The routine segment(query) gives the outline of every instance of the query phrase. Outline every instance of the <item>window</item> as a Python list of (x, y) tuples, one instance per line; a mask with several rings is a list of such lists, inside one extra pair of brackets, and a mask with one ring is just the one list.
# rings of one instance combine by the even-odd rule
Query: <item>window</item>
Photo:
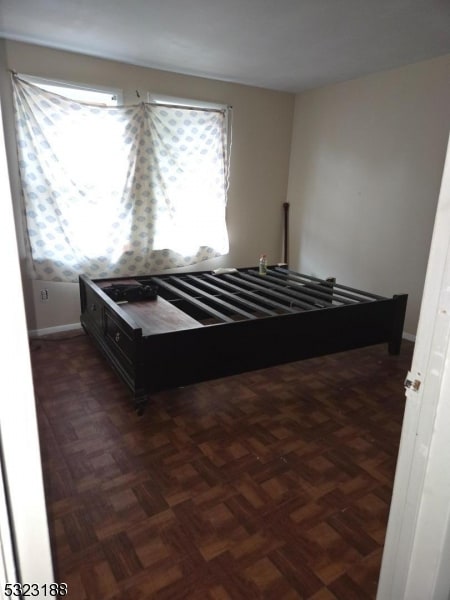
[(225, 216), (228, 168), (227, 135), (228, 109), (220, 107), (195, 107), (147, 102), (132, 106), (117, 106), (118, 94), (107, 90), (85, 90), (56, 83), (45, 83), (45, 87), (14, 77), (13, 82), (17, 120), (19, 162), (33, 269), (37, 278), (59, 281), (76, 281), (80, 272), (97, 277), (136, 275), (195, 263), (228, 252), (228, 243)]
[(82, 87), (78, 84), (62, 81), (50, 80), (21, 74), (20, 78), (24, 81), (35, 85), (42, 89), (75, 101), (92, 104), (97, 104), (103, 106), (116, 106), (122, 103), (122, 95), (121, 90), (109, 88), (102, 88)]

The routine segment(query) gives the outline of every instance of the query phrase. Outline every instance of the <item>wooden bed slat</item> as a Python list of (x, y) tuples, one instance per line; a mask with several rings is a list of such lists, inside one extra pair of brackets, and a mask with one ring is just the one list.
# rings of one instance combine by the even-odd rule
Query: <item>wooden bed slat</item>
[(252, 319), (256, 318), (254, 314), (248, 312), (243, 310), (220, 298), (202, 290), (196, 286), (193, 285), (187, 282), (182, 278), (176, 278), (170, 277), (170, 281), (176, 281), (177, 286), (181, 286), (186, 288), (193, 292), (201, 295), (201, 297), (209, 299), (210, 301), (219, 305), (229, 310), (233, 313), (238, 314), (247, 318)]
[(225, 322), (233, 322), (233, 319), (223, 313), (218, 311), (206, 304), (179, 289), (167, 282), (163, 279), (155, 276), (152, 280), (160, 286), (168, 290), (182, 298), (188, 302), (199, 308), (206, 313)]
[[(256, 292), (242, 287), (225, 280), (224, 276), (220, 276), (207, 274), (204, 276), (209, 279), (217, 281), (217, 283), (223, 286), (233, 290), (238, 293), (242, 294), (255, 299), (260, 303), (262, 302), (268, 305), (283, 311), (285, 313), (293, 313), (298, 311), (293, 308), (277, 302), (271, 299), (265, 297), (263, 298)], [(275, 311), (273, 314), (276, 315)]]
[[(329, 300), (332, 291), (332, 298), (342, 305), (345, 304), (352, 304), (363, 301), (361, 298), (348, 293), (336, 291), (335, 283), (331, 283), (327, 281), (323, 281), (321, 284), (313, 283), (306, 279), (305, 280), (300, 277), (295, 277), (283, 270), (277, 268), (268, 270), (272, 279), (276, 277), (280, 281), (284, 282), (286, 286), (294, 286), (299, 288), (306, 294), (315, 297)], [(373, 299), (367, 299), (364, 301), (370, 301)]]
[[(275, 289), (280, 291), (283, 293), (301, 300), (305, 300), (307, 304), (316, 307), (323, 308), (332, 307), (334, 298), (332, 292), (332, 287), (329, 288), (328, 294), (322, 294), (319, 296), (309, 292), (308, 288), (301, 287), (302, 291), (297, 290), (292, 288), (292, 285), (271, 275), (272, 271), (269, 268), (267, 273), (263, 279), (257, 273), (248, 272), (247, 274), (256, 281), (260, 282), (264, 285), (270, 285), (270, 289)], [(336, 301), (336, 305), (341, 306), (343, 302)]]
[(257, 275), (253, 276), (244, 272), (240, 272), (239, 276), (227, 275), (227, 277), (238, 279), (242, 282), (243, 278), (247, 283), (255, 289), (258, 289), (262, 292), (281, 299), (288, 303), (288, 304), (297, 306), (305, 310), (316, 310), (321, 307), (316, 306), (311, 303), (307, 303), (295, 298), (291, 295), (287, 294), (284, 290), (281, 292), (273, 289), (273, 286), (264, 281), (264, 276)]
[(239, 303), (269, 316), (273, 316), (277, 313), (264, 307), (239, 296), (235, 293), (230, 292), (211, 283), (205, 280), (205, 276), (201, 277), (192, 275), (188, 275), (187, 278), (190, 280), (195, 281), (197, 285), (201, 285), (206, 287), (219, 293), (233, 299), (233, 302)]
[[(336, 289), (354, 293), (359, 295), (354, 297), (359, 303), (362, 298), (377, 300), (381, 300), (385, 299), (385, 297), (368, 292), (363, 291), (347, 286), (335, 282), (335, 287)], [(314, 282), (322, 283), (323, 285), (324, 280), (316, 277), (307, 275), (301, 274), (301, 277), (308, 279)], [(278, 270), (282, 271), (284, 270), (294, 276), (299, 274), (289, 269), (278, 268)]]

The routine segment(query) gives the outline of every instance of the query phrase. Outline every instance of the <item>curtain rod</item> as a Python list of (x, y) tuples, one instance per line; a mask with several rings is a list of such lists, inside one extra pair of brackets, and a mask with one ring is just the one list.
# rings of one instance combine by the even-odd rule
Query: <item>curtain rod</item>
[[(211, 108), (192, 105), (186, 105), (170, 103), (160, 102), (147, 102), (143, 101), (140, 103), (145, 104), (152, 106), (161, 106), (169, 108), (176, 108), (180, 109), (196, 111), (215, 112), (222, 113), (233, 109), (232, 105), (223, 105), (223, 108), (219, 108), (211, 107)], [(26, 83), (30, 83), (20, 77), (17, 71), (12, 69), (8, 69), (9, 72), (20, 81)], [(138, 90), (136, 90), (136, 94), (138, 98), (140, 98), (140, 94)]]
[(210, 107), (212, 108), (204, 107), (198, 107), (194, 105), (180, 105), (171, 103), (157, 102), (143, 102), (143, 103), (151, 106), (173, 108), (196, 111), (215, 112), (223, 113), (233, 108), (231, 105), (224, 105), (223, 108), (218, 108)]

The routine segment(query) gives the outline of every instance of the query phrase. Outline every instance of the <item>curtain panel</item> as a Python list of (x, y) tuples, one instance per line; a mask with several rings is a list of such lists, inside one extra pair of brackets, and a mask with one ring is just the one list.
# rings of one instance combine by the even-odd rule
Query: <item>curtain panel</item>
[(225, 218), (228, 172), (227, 131), (227, 110), (208, 110), (141, 103), (133, 106), (107, 107), (77, 102), (44, 90), (13, 75), (13, 84), (19, 164), (33, 277), (44, 280), (76, 282), (81, 272), (95, 278), (140, 275), (193, 264), (228, 252), (228, 237)]

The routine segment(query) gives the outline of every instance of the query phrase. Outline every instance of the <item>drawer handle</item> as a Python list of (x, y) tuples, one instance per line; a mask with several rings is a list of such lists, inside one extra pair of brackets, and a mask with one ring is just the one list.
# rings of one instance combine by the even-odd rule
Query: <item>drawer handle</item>
[(97, 310), (97, 306), (95, 303), (91, 305), (91, 309), (92, 311), (96, 311)]
[(115, 340), (117, 344), (120, 340), (120, 332), (117, 332), (115, 335)]

